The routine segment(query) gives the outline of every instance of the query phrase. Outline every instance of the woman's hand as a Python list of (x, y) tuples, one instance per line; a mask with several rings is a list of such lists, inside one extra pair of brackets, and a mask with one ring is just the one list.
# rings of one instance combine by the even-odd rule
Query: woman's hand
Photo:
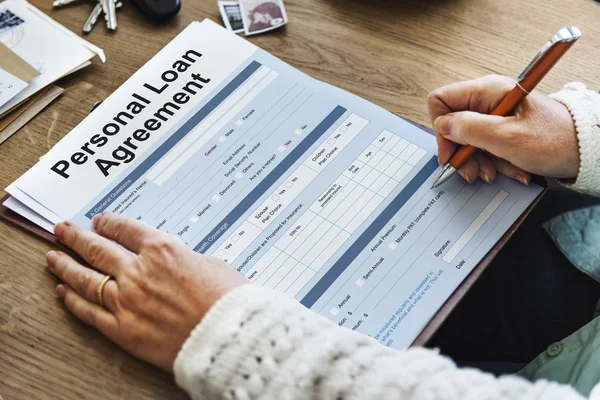
[(515, 85), (515, 81), (504, 76), (491, 75), (474, 80), (447, 85), (430, 93), (428, 100), (429, 112), (437, 137), (440, 164), (446, 163), (456, 150), (458, 144), (469, 144), (486, 151), (477, 153), (458, 171), (469, 183), (480, 177), (489, 184), (495, 179), (496, 171), (527, 184), (531, 178), (530, 173), (559, 178), (576, 178), (579, 168), (579, 150), (575, 127), (571, 115), (565, 106), (535, 91), (530, 94), (516, 109), (514, 116), (502, 117), (488, 115), (502, 99)]
[[(218, 259), (198, 254), (173, 237), (132, 219), (104, 212), (93, 219), (93, 224), (97, 234), (69, 222), (58, 224), (55, 228), (55, 233), (59, 240), (77, 253), (96, 270), (88, 268), (65, 253), (52, 251), (47, 254), (47, 260), (51, 271), (66, 284), (57, 285), (57, 293), (72, 313), (84, 322), (97, 328), (101, 333), (133, 355), (171, 372), (176, 356), (191, 332), (215, 302), (230, 290), (248, 281), (234, 269)], [(114, 277), (104, 286), (103, 297), (104, 307), (98, 304), (97, 289), (106, 275)], [(122, 245), (129, 253), (116, 244)]]

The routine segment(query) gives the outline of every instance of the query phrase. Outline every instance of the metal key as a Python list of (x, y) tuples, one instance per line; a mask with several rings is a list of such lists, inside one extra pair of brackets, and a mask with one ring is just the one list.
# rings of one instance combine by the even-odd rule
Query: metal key
[(55, 0), (53, 3), (53, 7), (60, 7), (68, 5), (75, 2), (79, 2), (81, 0)]
[(116, 9), (116, 5), (114, 0), (99, 0), (103, 10), (106, 22), (107, 29), (114, 30), (117, 28)]
[[(90, 33), (100, 16), (103, 12), (102, 4), (98, 2), (89, 16), (85, 23), (83, 27), (83, 33)], [(117, 10), (122, 7), (122, 2), (118, 1), (115, 6)]]
[(84, 33), (90, 33), (103, 11), (101, 4), (98, 2), (89, 16), (84, 24), (84, 25), (82, 29)]

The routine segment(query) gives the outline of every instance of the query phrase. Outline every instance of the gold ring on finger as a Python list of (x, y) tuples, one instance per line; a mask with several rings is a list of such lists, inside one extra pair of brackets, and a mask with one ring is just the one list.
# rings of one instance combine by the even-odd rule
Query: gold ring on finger
[(104, 307), (105, 306), (104, 302), (103, 293), (105, 285), (113, 278), (109, 275), (107, 275), (102, 281), (99, 285), (97, 289), (97, 299), (99, 304)]

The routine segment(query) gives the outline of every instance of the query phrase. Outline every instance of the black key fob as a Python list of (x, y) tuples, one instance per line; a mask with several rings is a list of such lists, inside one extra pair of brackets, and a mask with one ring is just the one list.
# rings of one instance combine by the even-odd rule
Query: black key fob
[(133, 0), (133, 3), (147, 16), (151, 19), (158, 22), (162, 22), (166, 21), (178, 13), (181, 7), (181, 0)]

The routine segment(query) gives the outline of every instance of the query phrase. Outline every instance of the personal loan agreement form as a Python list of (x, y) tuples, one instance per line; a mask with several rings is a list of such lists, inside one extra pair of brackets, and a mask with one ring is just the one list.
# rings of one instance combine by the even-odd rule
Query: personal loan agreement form
[(53, 223), (68, 219), (92, 229), (90, 219), (105, 209), (135, 218), (173, 235), (198, 252), (222, 258), (253, 282), (287, 293), (312, 310), (343, 326), (370, 335), (390, 347), (403, 348), (410, 344), (452, 292), (539, 194), (540, 186), (525, 186), (500, 176), (494, 184), (466, 183), (458, 176), (433, 191), (430, 187), (437, 165), (435, 138), (420, 128), (356, 96), (313, 79), (206, 19), (192, 24), (143, 67), (7, 190), (14, 196), (6, 205), (51, 231)]

